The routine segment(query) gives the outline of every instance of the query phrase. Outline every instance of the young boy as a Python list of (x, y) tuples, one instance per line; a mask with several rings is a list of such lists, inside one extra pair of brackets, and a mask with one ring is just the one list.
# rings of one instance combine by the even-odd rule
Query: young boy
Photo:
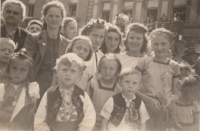
[(101, 123), (101, 127), (102, 131), (137, 131), (139, 130), (144, 131), (145, 129), (145, 123), (149, 118), (149, 116), (146, 109), (144, 104), (135, 94), (140, 88), (141, 74), (140, 72), (134, 69), (130, 68), (125, 68), (120, 74), (119, 79), (119, 83), (122, 88), (122, 93), (117, 94), (110, 98), (108, 100), (105, 104), (100, 114), (103, 118)]
[(0, 76), (2, 76), (4, 70), (7, 65), (10, 58), (12, 54), (13, 54), (16, 47), (14, 41), (8, 38), (0, 38), (0, 42), (1, 40), (0, 45)]
[(50, 88), (46, 91), (41, 101), (37, 111), (35, 117), (34, 125), (35, 131), (43, 131), (41, 130), (50, 131), (63, 131), (67, 130), (72, 131), (90, 131), (92, 130), (96, 120), (96, 115), (95, 110), (91, 101), (87, 93), (75, 85), (75, 82), (81, 78), (84, 67), (83, 60), (73, 53), (69, 53), (62, 56), (58, 59), (56, 63), (56, 67), (55, 67), (58, 80), (58, 85)]

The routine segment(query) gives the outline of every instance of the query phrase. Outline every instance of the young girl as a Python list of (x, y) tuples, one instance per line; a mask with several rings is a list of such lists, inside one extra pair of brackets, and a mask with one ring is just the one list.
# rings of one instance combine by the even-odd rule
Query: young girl
[[(86, 67), (90, 65), (91, 63), (92, 54), (93, 54), (91, 41), (90, 40), (88, 37), (84, 36), (76, 36), (69, 45), (68, 48), (67, 48), (65, 53), (73, 53), (77, 54), (80, 58), (82, 58)], [(87, 72), (83, 71), (83, 75), (80, 80), (76, 82), (77, 85), (84, 90), (86, 89), (87, 83), (90, 76), (89, 75)], [(58, 84), (57, 78), (54, 72), (54, 76), (52, 82), (52, 84), (50, 85), (54, 86)]]
[(3, 74), (4, 70), (8, 64), (9, 59), (14, 52), (14, 51), (16, 47), (14, 41), (8, 38), (0, 38), (1, 43), (0, 44), (0, 78)]
[(72, 40), (77, 34), (77, 22), (74, 18), (70, 17), (66, 17), (63, 19), (62, 26), (62, 32), (65, 37), (70, 40)]
[(127, 32), (127, 36), (125, 41), (124, 44), (126, 48), (124, 52), (116, 56), (119, 58), (119, 59), (122, 65), (122, 69), (127, 68), (134, 68), (137, 64), (139, 59), (144, 56), (147, 49), (147, 38), (146, 34), (147, 32), (147, 28), (143, 25), (138, 23), (135, 23), (128, 25), (126, 32)]
[(151, 57), (144, 57), (140, 59), (136, 67), (136, 69), (137, 69), (142, 72), (142, 86), (141, 91), (137, 93), (146, 104), (146, 106), (151, 118), (147, 123), (147, 130), (163, 130), (165, 122), (164, 118), (165, 111), (164, 113), (164, 108), (167, 108), (171, 103), (176, 101), (177, 99), (178, 101), (178, 91), (176, 87), (178, 80), (179, 80), (180, 70), (178, 63), (168, 58), (167, 59), (167, 54), (170, 48), (172, 40), (172, 33), (164, 28), (154, 30), (150, 35), (152, 51), (153, 49), (155, 56)]
[(108, 32), (107, 33), (103, 42), (99, 48), (99, 49), (103, 54), (110, 53), (120, 53), (120, 47), (122, 47), (122, 35), (118, 27), (111, 24), (109, 24)]
[(40, 97), (39, 92), (39, 85), (35, 82), (30, 82), (33, 71), (32, 67), (33, 61), (28, 55), (25, 49), (21, 49), (18, 53), (14, 53), (11, 57), (7, 66), (6, 71), (9, 74), (10, 80), (8, 83), (4, 84), (0, 84), (0, 131), (1, 129), (18, 130), (33, 130), (33, 116), (35, 108), (36, 100)]
[(90, 75), (91, 77), (89, 78), (92, 78), (94, 74), (95, 74), (97, 70), (97, 66), (99, 61), (104, 54), (102, 52), (98, 51), (98, 47), (102, 44), (105, 36), (107, 32), (108, 28), (107, 22), (101, 19), (93, 19), (90, 21), (81, 29), (80, 34), (83, 35), (88, 36), (90, 39), (92, 43), (93, 52), (93, 56), (91, 61), (91, 65), (86, 68), (86, 70)]
[(199, 113), (200, 107), (199, 103), (200, 93), (200, 81), (198, 77), (193, 75), (186, 77), (181, 81), (181, 85), (177, 88), (179, 88), (179, 94), (180, 98), (179, 99), (176, 103), (171, 106), (173, 112), (174, 112), (177, 119), (177, 124), (179, 124), (179, 128), (181, 128), (181, 131), (198, 131), (199, 129)]
[(96, 111), (97, 116), (96, 119), (96, 125), (98, 129), (101, 121), (100, 112), (103, 106), (109, 97), (118, 93), (121, 91), (119, 86), (117, 83), (117, 77), (121, 70), (121, 64), (119, 60), (113, 55), (115, 54), (106, 54), (106, 55), (102, 57), (99, 63), (98, 68), (98, 73), (91, 81), (90, 85), (87, 89), (88, 94), (90, 95)]

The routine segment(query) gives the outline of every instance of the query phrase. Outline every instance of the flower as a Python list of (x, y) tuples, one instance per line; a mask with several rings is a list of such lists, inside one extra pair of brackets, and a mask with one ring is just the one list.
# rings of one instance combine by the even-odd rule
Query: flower
[(28, 89), (30, 97), (37, 99), (40, 98), (39, 89), (39, 84), (36, 82), (31, 82), (29, 85), (29, 91)]
[(41, 44), (44, 46), (47, 44), (43, 43)]

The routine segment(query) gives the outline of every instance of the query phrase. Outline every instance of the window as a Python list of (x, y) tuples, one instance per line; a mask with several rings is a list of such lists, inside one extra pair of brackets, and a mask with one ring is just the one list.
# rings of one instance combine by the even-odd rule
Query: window
[(34, 5), (29, 5), (28, 16), (31, 16), (32, 18), (34, 11)]
[(129, 18), (132, 17), (133, 2), (131, 1), (129, 2), (124, 2), (124, 4), (123, 13), (129, 16)]
[(69, 17), (75, 17), (76, 16), (76, 12), (77, 6), (76, 4), (71, 4), (73, 5), (69, 5), (69, 9), (68, 14)]
[(178, 21), (180, 21), (185, 22), (186, 16), (186, 7), (174, 7), (173, 10), (173, 17), (176, 17)]
[(151, 22), (150, 23), (157, 21), (157, 9), (148, 9), (147, 12), (147, 18), (150, 19)]
[(110, 3), (103, 3), (102, 15), (102, 19), (107, 20), (105, 21), (109, 22), (110, 12)]

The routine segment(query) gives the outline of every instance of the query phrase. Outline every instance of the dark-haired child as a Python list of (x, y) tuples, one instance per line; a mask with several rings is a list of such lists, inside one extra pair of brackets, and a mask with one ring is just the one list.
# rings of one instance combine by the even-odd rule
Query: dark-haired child
[(77, 22), (74, 18), (70, 17), (66, 17), (63, 19), (62, 26), (62, 33), (67, 39), (72, 40), (77, 34)]
[(36, 101), (40, 96), (39, 93), (39, 85), (35, 82), (31, 82), (31, 77), (33, 73), (33, 69), (32, 67), (33, 61), (28, 55), (28, 54), (25, 49), (22, 48), (18, 53), (14, 53), (11, 57), (7, 66), (6, 71), (9, 76), (10, 81), (8, 83), (4, 84), (0, 84), (0, 130), (33, 130), (33, 123), (34, 113)]
[(96, 114), (92, 103), (89, 97), (86, 92), (85, 92), (77, 86), (75, 85), (76, 81), (77, 81), (81, 78), (84, 67), (85, 67), (82, 59), (73, 53), (67, 53), (59, 58), (56, 63), (56, 73), (58, 80), (58, 85), (49, 88), (45, 93), (41, 101), (35, 116), (34, 127), (34, 131), (43, 131), (41, 130), (50, 131), (67, 131), (65, 130), (74, 131), (91, 131), (95, 123), (96, 118)]
[(88, 94), (91, 96), (91, 99), (94, 105), (96, 112), (97, 115), (96, 126), (99, 130), (100, 127), (100, 125), (101, 119), (100, 112), (103, 106), (108, 99), (109, 98), (114, 95), (120, 92), (121, 90), (121, 89), (118, 84), (117, 81), (118, 76), (121, 71), (121, 64), (119, 60), (113, 55), (115, 54), (106, 54), (106, 55), (102, 57), (99, 63), (98, 67), (98, 71), (96, 76), (94, 76), (90, 83), (90, 85), (87, 89)]
[(177, 118), (177, 123), (181, 125), (181, 131), (198, 131), (199, 129), (199, 113), (200, 107), (199, 103), (200, 93), (200, 81), (198, 77), (193, 75), (191, 75), (189, 76), (184, 78), (181, 82), (180, 86), (178, 87), (179, 89), (179, 100), (171, 106), (176, 118)]
[(119, 83), (122, 89), (122, 93), (117, 94), (110, 98), (108, 100), (105, 104), (100, 114), (103, 118), (101, 124), (101, 130), (104, 131), (144, 131), (145, 129), (145, 123), (149, 118), (149, 116), (144, 104), (142, 100), (134, 94), (140, 89), (141, 75), (139, 71), (132, 68), (127, 68), (121, 71), (119, 78)]
[(108, 31), (103, 42), (100, 46), (99, 49), (103, 54), (110, 53), (117, 53), (117, 54), (121, 52), (121, 50), (123, 43), (122, 45), (123, 41), (122, 34), (118, 27), (114, 25), (110, 24), (108, 24)]

